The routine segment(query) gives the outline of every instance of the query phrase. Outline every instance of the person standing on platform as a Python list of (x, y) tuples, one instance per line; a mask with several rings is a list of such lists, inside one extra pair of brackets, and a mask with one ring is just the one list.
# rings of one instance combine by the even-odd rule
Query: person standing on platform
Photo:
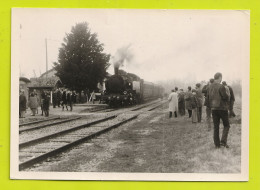
[(37, 98), (34, 93), (31, 93), (29, 98), (28, 105), (30, 108), (32, 112), (31, 116), (35, 116), (36, 112), (36, 110), (38, 106)]
[(50, 94), (51, 93), (47, 92), (46, 91), (45, 96), (43, 100), (43, 108), (45, 116), (46, 117), (50, 116), (49, 115), (49, 111), (50, 101)]
[(25, 116), (26, 106), (27, 102), (26, 98), (24, 94), (24, 90), (22, 90), (20, 91), (19, 100), (19, 116), (20, 118), (24, 118)]
[(57, 98), (57, 106), (60, 107), (60, 103), (62, 98), (62, 94), (59, 88), (56, 90)]
[(73, 91), (72, 94), (72, 103), (75, 104), (76, 104), (77, 96), (76, 91)]
[(53, 108), (56, 108), (57, 102), (57, 90), (53, 90), (52, 97)]
[(168, 99), (169, 103), (169, 118), (172, 118), (172, 114), (174, 113), (176, 119), (177, 115), (178, 109), (178, 97), (176, 92), (174, 91), (176, 90), (172, 90), (171, 94), (170, 94)]
[(73, 106), (73, 103), (72, 96), (70, 91), (67, 91), (67, 106), (69, 106), (70, 107), (70, 111), (72, 111), (73, 107), (72, 109)]
[(66, 90), (64, 90), (62, 94), (62, 111), (64, 111), (64, 105), (66, 108), (68, 112), (67, 101), (67, 97)]
[[(225, 146), (223, 147), (230, 148), (227, 144), (227, 139), (230, 127), (228, 113), (228, 99), (229, 97), (224, 86), (221, 84), (222, 78), (222, 74), (218, 72), (214, 76), (214, 83), (209, 86), (208, 92), (209, 104), (212, 111), (213, 120), (214, 126), (214, 143), (216, 148), (220, 148), (220, 146)], [(221, 140), (220, 139), (219, 134), (219, 130), (220, 120), (222, 120), (224, 127)]]
[(85, 94), (83, 90), (82, 90), (80, 94), (80, 101), (81, 103), (85, 103)]
[(192, 114), (191, 99), (192, 95), (191, 88), (189, 85), (188, 90), (187, 92), (186, 92), (184, 97), (185, 101), (185, 108), (188, 110), (189, 118), (191, 118)]

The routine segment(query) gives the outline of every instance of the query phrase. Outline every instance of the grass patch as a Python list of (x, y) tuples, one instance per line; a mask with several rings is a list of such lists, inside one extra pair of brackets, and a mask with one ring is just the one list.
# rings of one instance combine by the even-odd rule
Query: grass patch
[[(239, 112), (236, 111), (237, 117), (230, 120), (231, 126), (228, 139), (229, 149), (222, 148), (216, 150), (213, 141), (213, 129), (208, 131), (206, 123), (192, 124), (189, 118), (183, 117), (168, 119), (168, 113), (162, 110), (162, 113), (157, 112), (148, 117), (125, 128), (113, 137), (123, 142), (111, 158), (102, 163), (98, 167), (98, 171), (111, 172), (140, 172), (163, 173), (239, 173), (241, 169), (241, 118)], [(154, 122), (149, 122), (158, 116), (162, 117)], [(220, 135), (223, 127), (221, 123)], [(202, 117), (205, 118), (205, 112)]]

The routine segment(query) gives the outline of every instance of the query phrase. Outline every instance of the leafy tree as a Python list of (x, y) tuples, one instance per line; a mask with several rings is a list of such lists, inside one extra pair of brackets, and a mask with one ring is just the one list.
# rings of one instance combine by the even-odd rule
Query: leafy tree
[(67, 88), (78, 91), (89, 89), (90, 90), (95, 90), (98, 82), (102, 82), (106, 75), (106, 71), (109, 66), (110, 55), (103, 53), (103, 44), (98, 41), (96, 33), (91, 33), (88, 23), (84, 22), (83, 23), (79, 23), (72, 27), (71, 33), (67, 34), (66, 35), (59, 51), (58, 64), (56, 61), (54, 64), (54, 68), (57, 72), (56, 74)]

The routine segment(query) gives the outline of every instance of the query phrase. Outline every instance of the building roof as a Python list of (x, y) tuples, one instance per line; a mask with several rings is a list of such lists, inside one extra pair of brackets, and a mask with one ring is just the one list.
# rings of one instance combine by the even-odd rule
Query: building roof
[(47, 76), (47, 77), (51, 77), (56, 76), (56, 74), (55, 76), (56, 72), (54, 68), (51, 69), (42, 74), (41, 75), (39, 78), (43, 78)]
[(43, 86), (47, 86), (52, 87), (56, 86), (56, 85), (58, 82), (61, 83), (60, 79), (58, 77), (54, 76), (55, 77), (50, 77), (44, 78), (46, 77), (40, 78), (31, 78), (31, 82), (30, 87), (34, 87), (39, 86), (37, 87)]
[(26, 83), (30, 83), (31, 82), (28, 78), (24, 77), (20, 77), (19, 80), (20, 81), (22, 81)]

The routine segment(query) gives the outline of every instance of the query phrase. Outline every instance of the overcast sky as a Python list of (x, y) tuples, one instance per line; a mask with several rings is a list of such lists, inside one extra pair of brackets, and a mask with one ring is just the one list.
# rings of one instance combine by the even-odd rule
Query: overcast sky
[[(46, 59), (45, 38), (47, 38), (48, 60), (48, 69), (52, 68), (53, 62), (57, 61), (59, 49), (66, 33), (71, 32), (71, 27), (80, 22), (88, 22), (92, 32), (97, 32), (99, 41), (104, 44), (104, 52), (114, 55), (117, 49), (130, 44), (130, 49), (135, 58), (130, 63), (126, 63), (122, 69), (136, 74), (148, 81), (162, 81), (172, 79), (190, 79), (199, 81), (211, 79), (215, 72), (222, 72), (224, 80), (230, 81), (240, 79), (243, 72), (243, 65), (249, 65), (249, 31), (250, 17), (248, 11), (186, 10), (136, 10), (122, 9), (118, 10), (108, 9), (13, 9), (12, 22), (12, 64), (20, 65), (20, 70), (23, 76), (29, 78), (34, 76), (34, 70), (37, 76), (46, 71)], [(113, 74), (113, 66), (107, 71)]]

